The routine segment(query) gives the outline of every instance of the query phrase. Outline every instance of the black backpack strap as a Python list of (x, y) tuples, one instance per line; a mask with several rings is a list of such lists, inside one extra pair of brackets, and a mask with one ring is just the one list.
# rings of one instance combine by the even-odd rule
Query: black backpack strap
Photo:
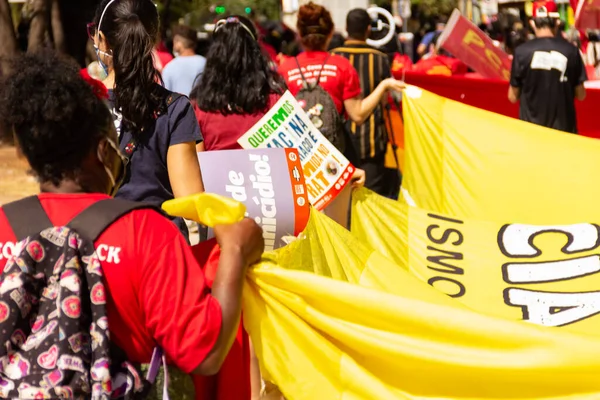
[[(138, 142), (134, 134), (124, 147), (124, 152), (127, 157), (131, 158), (138, 146)], [(169, 92), (163, 88), (166, 93), (165, 102), (166, 110), (177, 100), (182, 97), (186, 97), (182, 94), (173, 92)]]
[(15, 235), (18, 241), (20, 241), (28, 237), (41, 232), (46, 229), (52, 227), (53, 225), (43, 208), (37, 196), (32, 196), (4, 205), (2, 208), (5, 214), (9, 224)]
[(159, 209), (152, 205), (119, 199), (106, 199), (95, 203), (76, 216), (67, 226), (72, 229), (85, 238), (89, 240), (94, 241), (111, 225), (119, 219), (129, 213), (135, 210), (146, 209), (153, 209), (160, 213)]
[(294, 57), (295, 60), (298, 67), (301, 78), (305, 86), (308, 86), (308, 83), (302, 71), (302, 68), (297, 57)]
[(330, 53), (327, 53), (327, 57), (325, 59), (319, 72), (319, 74), (317, 78), (316, 85), (317, 86), (321, 85), (320, 84), (320, 82), (321, 76), (326, 64), (329, 59), (331, 55)]
[(302, 68), (297, 57), (294, 57), (300, 73), (303, 83), (311, 90), (317, 86), (320, 86), (320, 82), (321, 76), (326, 64), (329, 59), (331, 55), (331, 54), (327, 53), (327, 56), (324, 61), (318, 75), (316, 83), (313, 87), (312, 86), (311, 88), (302, 71)]

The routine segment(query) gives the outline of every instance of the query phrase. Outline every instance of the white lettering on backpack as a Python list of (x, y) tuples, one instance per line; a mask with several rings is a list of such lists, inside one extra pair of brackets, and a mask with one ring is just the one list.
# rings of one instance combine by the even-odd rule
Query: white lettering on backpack
[(11, 258), (15, 253), (14, 248), (15, 250), (15, 243), (11, 242), (1, 243), (0, 241), (0, 260), (7, 259), (7, 260)]
[[(103, 244), (97, 245), (97, 251), (98, 257), (100, 261), (112, 263), (116, 264), (120, 264), (120, 253), (122, 249), (121, 247), (110, 246)], [(4, 243), (0, 242), (0, 260), (8, 260), (12, 257), (18, 255), (22, 250), (18, 244), (13, 242), (8, 242)]]
[(100, 244), (102, 245), (97, 246), (96, 252), (97, 252), (99, 260), (105, 262), (103, 261), (116, 264), (120, 264), (120, 258), (119, 254), (121, 250), (121, 247), (108, 246), (104, 244)]

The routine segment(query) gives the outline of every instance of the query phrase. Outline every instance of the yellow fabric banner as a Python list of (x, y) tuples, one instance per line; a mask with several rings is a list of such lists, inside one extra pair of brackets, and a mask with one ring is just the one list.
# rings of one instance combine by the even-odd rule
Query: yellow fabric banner
[[(265, 255), (264, 261), (250, 270), (244, 292), (244, 325), (250, 334), (265, 377), (277, 384), (288, 400), (369, 400), (376, 399), (517, 400), (600, 399), (600, 339), (595, 335), (600, 304), (598, 293), (600, 227), (594, 223), (600, 216), (595, 206), (600, 197), (600, 190), (586, 175), (600, 168), (600, 142), (548, 130), (461, 105), (412, 87), (404, 95), (407, 133), (406, 188), (415, 207), (381, 198), (362, 190), (355, 195), (352, 234), (319, 213), (313, 213), (303, 236), (289, 246)], [(175, 207), (190, 217), (201, 214), (179, 204)], [(517, 320), (521, 319), (562, 328), (542, 326)], [(218, 216), (218, 203), (210, 201)]]
[(600, 335), (600, 228), (593, 224), (577, 224), (561, 226), (544, 226), (469, 220), (428, 211), (384, 198), (366, 190), (362, 190), (354, 194), (353, 204), (352, 232), (365, 243), (408, 270), (415, 276), (472, 309), (486, 314), (513, 319), (521, 319), (547, 326), (562, 326), (569, 330)]
[(424, 209), (469, 219), (536, 224), (571, 224), (575, 222), (600, 221), (600, 186), (593, 177), (600, 169), (600, 140), (555, 131), (455, 102), (414, 87), (409, 87), (403, 94), (403, 105), (405, 129), (405, 163), (403, 187), (417, 206)]
[[(313, 213), (304, 238), (273, 254), (250, 272), (244, 295), (244, 324), (250, 334), (265, 377), (276, 383), (288, 400), (337, 399), (522, 399), (600, 399), (600, 341), (595, 337), (487, 316), (461, 307), (460, 303), (431, 288), (400, 267), (385, 271), (391, 263), (319, 213)], [(310, 271), (314, 259), (314, 272), (336, 279), (320, 276)]]

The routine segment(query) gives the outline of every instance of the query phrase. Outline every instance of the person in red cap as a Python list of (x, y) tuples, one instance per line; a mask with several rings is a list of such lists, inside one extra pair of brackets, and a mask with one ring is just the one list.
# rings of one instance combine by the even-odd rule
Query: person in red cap
[(560, 22), (557, 6), (553, 1), (536, 1), (533, 5), (533, 18), (530, 22), (537, 38), (519, 46), (515, 51), (512, 67), (510, 85), (508, 96), (510, 101), (514, 103), (520, 100), (520, 119), (529, 122), (566, 132), (577, 133), (575, 105), (575, 99), (584, 100), (586, 93), (583, 85), (587, 78), (585, 67), (578, 49), (567, 41), (560, 37), (555, 37)]

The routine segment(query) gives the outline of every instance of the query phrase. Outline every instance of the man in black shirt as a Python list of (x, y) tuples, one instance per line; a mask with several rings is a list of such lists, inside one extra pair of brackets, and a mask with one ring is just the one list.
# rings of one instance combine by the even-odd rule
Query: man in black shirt
[(582, 58), (577, 48), (562, 38), (555, 37), (559, 22), (559, 17), (556, 4), (552, 1), (536, 1), (533, 5), (533, 18), (531, 25), (537, 38), (527, 42), (518, 47), (515, 52), (512, 67), (510, 85), (508, 96), (510, 101), (516, 103), (520, 98), (520, 119), (526, 121), (551, 128), (572, 133), (577, 133), (577, 126), (574, 99), (583, 100), (586, 96), (584, 85), (587, 77)]
[[(354, 147), (360, 160), (357, 166), (366, 172), (366, 187), (385, 197), (398, 198), (400, 179), (398, 172), (385, 167), (385, 157), (388, 141), (388, 134), (384, 117), (384, 106), (382, 103), (361, 126), (349, 121), (346, 128), (351, 132)], [(363, 97), (368, 97), (377, 86), (384, 80), (391, 77), (391, 69), (388, 58), (385, 54), (370, 46), (366, 42), (371, 30), (371, 18), (365, 9), (354, 9), (347, 14), (347, 27), (348, 39), (343, 46), (333, 50), (332, 53), (345, 57), (353, 64), (359, 75)]]

